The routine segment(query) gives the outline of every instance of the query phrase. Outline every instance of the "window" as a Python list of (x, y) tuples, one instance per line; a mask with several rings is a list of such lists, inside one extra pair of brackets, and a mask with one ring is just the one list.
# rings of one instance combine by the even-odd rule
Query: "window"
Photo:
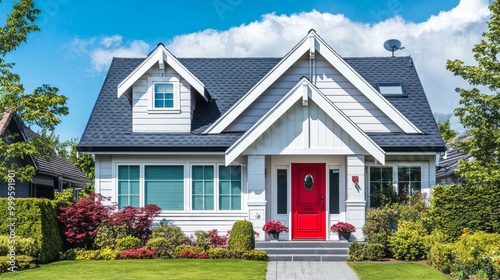
[(379, 207), (392, 200), (392, 197), (395, 193), (392, 183), (393, 183), (393, 167), (380, 167), (370, 167), (370, 207)]
[(403, 91), (403, 87), (401, 83), (385, 83), (383, 84), (378, 84), (378, 88), (380, 93), (384, 96), (394, 97), (401, 96), (401, 97), (406, 96), (405, 92)]
[(140, 175), (139, 166), (118, 166), (118, 206), (120, 209), (126, 206), (139, 207), (139, 185)]
[(174, 108), (174, 87), (172, 83), (154, 83), (154, 108)]
[(415, 167), (398, 167), (398, 194), (408, 193), (406, 194), (411, 195), (421, 192), (421, 166)]
[(192, 166), (192, 210), (214, 210), (214, 166)]
[(339, 169), (330, 169), (329, 172), (329, 208), (330, 214), (339, 214), (340, 212), (340, 206), (339, 201), (340, 193), (340, 183), (339, 179), (340, 171)]
[(287, 214), (288, 212), (287, 201), (288, 178), (287, 169), (278, 169), (277, 172), (277, 214)]
[(241, 210), (241, 166), (219, 166), (219, 210)]
[(157, 204), (163, 211), (167, 210), (184, 210), (184, 166), (145, 166), (145, 204)]

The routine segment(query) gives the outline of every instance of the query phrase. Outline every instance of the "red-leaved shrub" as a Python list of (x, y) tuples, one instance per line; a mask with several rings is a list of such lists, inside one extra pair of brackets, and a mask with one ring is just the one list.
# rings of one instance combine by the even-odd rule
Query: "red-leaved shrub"
[(101, 221), (105, 219), (111, 210), (111, 208), (102, 204), (105, 199), (102, 195), (92, 193), (88, 198), (80, 198), (75, 204), (59, 208), (60, 214), (56, 217), (62, 223), (62, 231), (65, 238), (68, 243), (76, 247), (80, 247), (89, 248), (92, 244), (97, 231), (98, 226), (100, 225)]
[(228, 234), (227, 234), (224, 236), (222, 236), (218, 235), (218, 233), (217, 229), (214, 229), (210, 231), (210, 245), (213, 247), (226, 247), (228, 238)]
[(162, 211), (158, 206), (154, 204), (150, 204), (140, 208), (134, 208), (130, 206), (125, 207), (125, 208), (114, 213), (107, 219), (107, 225), (126, 225), (129, 232), (135, 237), (139, 238), (145, 242), (149, 237), (151, 233), (151, 225), (154, 218)]
[(186, 246), (184, 247), (183, 247), (179, 255), (180, 258), (199, 259), (207, 259), (208, 257), (208, 252), (200, 248), (195, 247), (191, 246)]
[(119, 258), (122, 259), (150, 259), (155, 258), (156, 254), (156, 253), (154, 248), (149, 249), (146, 247), (142, 247), (137, 249), (133, 249), (123, 250), (120, 254)]

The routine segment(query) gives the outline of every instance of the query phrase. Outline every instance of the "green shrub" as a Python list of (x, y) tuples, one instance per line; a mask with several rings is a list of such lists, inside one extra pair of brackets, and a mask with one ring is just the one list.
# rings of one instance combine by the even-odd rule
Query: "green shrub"
[(420, 260), (426, 258), (426, 249), (424, 240), (427, 233), (421, 221), (416, 222), (412, 222), (401, 220), (398, 225), (398, 229), (393, 235), (389, 237), (388, 244), (391, 251), (395, 259), (401, 260), (412, 261)]
[(208, 257), (211, 259), (226, 259), (230, 257), (229, 251), (227, 249), (218, 247), (213, 247), (215, 248), (210, 248), (208, 251)]
[(180, 245), (175, 249), (174, 254), (176, 258), (181, 258), (200, 259), (204, 259), (208, 258), (208, 255), (206, 251), (202, 248), (194, 246), (186, 245)]
[(363, 258), (367, 260), (376, 261), (382, 259), (385, 255), (385, 249), (383, 245), (381, 244), (366, 244), (363, 249)]
[(161, 224), (161, 225), (153, 228), (152, 231), (152, 238), (165, 238), (172, 247), (173, 248), (175, 248), (183, 243), (185, 236), (181, 228), (173, 224)]
[(146, 245), (147, 249), (155, 249), (156, 256), (159, 258), (167, 259), (168, 258), (172, 258), (174, 257), (174, 253), (175, 247), (174, 245), (168, 242), (168, 240), (162, 237), (156, 237), (158, 238), (153, 238), (148, 241)]
[[(36, 258), (40, 253), (40, 247), (35, 245), (35, 240), (32, 238), (27, 238), (16, 236), (15, 239), (15, 251), (16, 255), (25, 255), (30, 256)], [(4, 256), (8, 254), (10, 250), (11, 244), (9, 244), (9, 237), (4, 235), (0, 235), (0, 256)]]
[(382, 208), (373, 208), (369, 209), (366, 215), (366, 220), (364, 225), (362, 229), (364, 237), (366, 242), (370, 244), (382, 244), (384, 247), (387, 256), (390, 252), (387, 246), (388, 239), (393, 233), (397, 228), (397, 224), (399, 219), (400, 211), (400, 206), (396, 204), (392, 205), (387, 205)]
[(249, 250), (235, 249), (232, 249), (228, 250), (229, 254), (229, 258), (238, 259), (244, 258), (243, 257), (243, 255)]
[(16, 255), (15, 258), (15, 264), (14, 268), (11, 268), (11, 258), (8, 256), (0, 256), (0, 273), (11, 271), (9, 272), (24, 270), (38, 267), (36, 261), (33, 257), (29, 256), (21, 255)]
[(228, 250), (253, 250), (255, 247), (255, 239), (253, 225), (250, 221), (242, 220), (234, 223), (233, 227), (232, 227), (228, 241)]
[(75, 260), (82, 260), (84, 261), (95, 260), (98, 258), (99, 254), (99, 250), (88, 250), (81, 248), (79, 248), (74, 250), (75, 256)]
[[(53, 202), (47, 199), (33, 198), (19, 198), (15, 200), (15, 219), (16, 217), (15, 228), (16, 237), (28, 237), (34, 239), (34, 247), (33, 251), (37, 252), (36, 258), (39, 262), (44, 263), (57, 259), (62, 248), (63, 244), (63, 240), (61, 236), (59, 226), (56, 219), (57, 213)], [(0, 219), (0, 235), (9, 235), (10, 232), (9, 225), (11, 221), (8, 219)], [(0, 216), (5, 217), (9, 217), (8, 203), (8, 199), (2, 198), (0, 201)]]
[(132, 236), (127, 236), (123, 238), (121, 238), (116, 240), (116, 249), (121, 250), (135, 249), (141, 247), (141, 241), (139, 238)]
[(455, 185), (449, 186), (437, 186), (433, 187), (433, 193), (431, 201), (431, 206), (430, 217), (435, 228), (439, 228), (448, 236), (455, 238), (459, 237), (463, 228), (469, 228), (472, 232), (483, 231), (490, 233), (500, 232), (500, 219), (498, 213), (500, 197), (500, 188), (496, 185), (490, 185), (486, 184), (478, 185), (467, 185), (459, 186)]
[(127, 226), (125, 225), (113, 225), (101, 224), (98, 228), (94, 242), (94, 246), (99, 249), (109, 248), (114, 249), (116, 248), (117, 240), (125, 237), (128, 235)]
[(350, 244), (348, 251), (348, 260), (351, 261), (363, 261), (364, 257), (363, 255), (364, 253), (364, 248), (366, 245), (362, 243), (356, 242), (354, 242)]
[(114, 250), (110, 248), (103, 248), (105, 249), (100, 249), (97, 256), (96, 255), (96, 260), (116, 260), (119, 254), (117, 250)]
[(452, 252), (454, 248), (454, 243), (445, 244), (441, 244), (437, 243), (431, 247), (427, 256), (427, 260), (428, 264), (446, 274), (450, 274), (453, 261), (453, 256)]
[(457, 240), (454, 244), (452, 253), (453, 253), (454, 264), (452, 264), (451, 271), (453, 275), (463, 275), (463, 277), (469, 277), (481, 273), (486, 273), (490, 279), (496, 279), (500, 277), (500, 269), (499, 265), (500, 255), (500, 234), (494, 233), (477, 232), (473, 234), (468, 234), (466, 233)]
[(197, 232), (196, 230), (194, 234), (196, 238), (195, 244), (196, 242), (196, 246), (203, 248), (207, 251), (210, 246), (210, 240), (211, 236), (210, 231), (206, 231), (198, 230)]
[(243, 259), (248, 260), (267, 261), (268, 261), (268, 256), (266, 252), (265, 251), (255, 250), (251, 250), (243, 253), (242, 258)]

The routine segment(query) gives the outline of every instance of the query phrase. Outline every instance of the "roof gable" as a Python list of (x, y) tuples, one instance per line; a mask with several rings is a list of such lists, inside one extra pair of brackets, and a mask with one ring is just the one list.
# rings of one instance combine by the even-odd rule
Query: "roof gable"
[(205, 100), (209, 101), (209, 96), (205, 89), (204, 84), (193, 74), (171, 53), (160, 43), (155, 50), (153, 50), (145, 60), (138, 66), (124, 79), (117, 85), (117, 97), (120, 98), (125, 93), (130, 97), (130, 92), (133, 85), (139, 79), (150, 69), (157, 63), (158, 63), (160, 70), (165, 70), (165, 62), (170, 66), (198, 92), (202, 95)]
[(309, 97), (326, 113), (344, 130), (370, 154), (376, 159), (383, 164), (385, 163), (385, 151), (379, 146), (354, 123), (317, 88), (305, 78), (302, 78), (280, 101), (263, 116), (240, 138), (230, 147), (226, 150), (226, 165), (230, 164), (248, 148), (288, 110), (295, 104), (297, 100), (302, 99), (303, 106), (307, 106)]
[(357, 88), (374, 104), (382, 111), (397, 125), (407, 134), (422, 134), (422, 132), (400, 112), (357, 72), (316, 34), (312, 29), (307, 36), (302, 39), (296, 47), (289, 53), (251, 89), (226, 112), (216, 121), (207, 128), (203, 133), (214, 134), (221, 133), (247, 108), (267, 89), (275, 82), (295, 63), (306, 53), (309, 52), (310, 57), (314, 58), (316, 51), (320, 52), (325, 59), (331, 64), (351, 83)]

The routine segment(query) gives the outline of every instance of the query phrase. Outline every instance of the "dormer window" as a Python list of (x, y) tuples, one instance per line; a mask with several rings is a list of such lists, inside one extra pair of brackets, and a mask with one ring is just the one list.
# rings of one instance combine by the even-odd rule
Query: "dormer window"
[(379, 92), (384, 96), (389, 97), (405, 97), (407, 96), (403, 89), (403, 87), (401, 83), (382, 83), (377, 85), (378, 87)]
[(174, 95), (173, 84), (171, 83), (154, 83), (154, 105), (155, 109), (164, 108), (173, 108), (174, 106)]
[(148, 113), (180, 113), (180, 96), (179, 89), (180, 85), (179, 78), (175, 76), (171, 76), (167, 77), (148, 77), (149, 96), (149, 100)]

